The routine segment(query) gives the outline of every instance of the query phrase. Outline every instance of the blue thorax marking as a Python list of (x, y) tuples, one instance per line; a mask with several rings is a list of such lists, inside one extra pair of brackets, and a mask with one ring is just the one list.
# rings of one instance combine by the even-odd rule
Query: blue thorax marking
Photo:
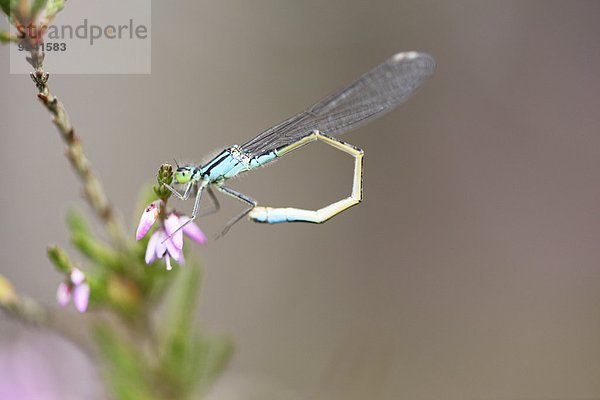
[(200, 169), (200, 173), (203, 179), (212, 182), (216, 182), (228, 179), (238, 174), (261, 166), (273, 160), (278, 156), (275, 150), (267, 154), (251, 158), (236, 145), (220, 153)]

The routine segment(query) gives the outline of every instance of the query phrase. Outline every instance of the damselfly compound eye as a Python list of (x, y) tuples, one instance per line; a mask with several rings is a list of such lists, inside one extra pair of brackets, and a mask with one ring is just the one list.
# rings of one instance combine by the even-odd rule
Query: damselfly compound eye
[(191, 180), (192, 174), (192, 170), (188, 167), (181, 167), (179, 168), (178, 168), (174, 175), (175, 179), (179, 184), (183, 184), (187, 183)]

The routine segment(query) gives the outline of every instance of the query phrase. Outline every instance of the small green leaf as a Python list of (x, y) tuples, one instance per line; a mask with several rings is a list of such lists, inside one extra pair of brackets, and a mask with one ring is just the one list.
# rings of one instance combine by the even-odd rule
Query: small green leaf
[(13, 12), (22, 0), (0, 0), (0, 7), (4, 13), (8, 16), (10, 21), (12, 17)]
[(31, 6), (31, 18), (34, 19), (42, 9), (44, 9), (48, 0), (33, 0), (33, 2)]
[(114, 251), (109, 247), (100, 242), (87, 233), (80, 232), (72, 233), (72, 242), (77, 249), (89, 259), (98, 265), (105, 268), (118, 271), (123, 269), (124, 266), (118, 253)]
[(63, 9), (65, 5), (65, 1), (63, 0), (48, 0), (47, 3), (45, 11), (46, 17), (50, 20), (52, 20), (58, 12), (59, 12)]
[(8, 32), (0, 31), (0, 43), (8, 43), (14, 40), (14, 37), (9, 33)]
[(68, 213), (67, 220), (67, 224), (71, 233), (72, 242), (77, 249), (89, 259), (102, 267), (113, 270), (123, 270), (125, 262), (121, 259), (120, 254), (96, 238), (91, 231), (85, 218), (81, 213), (72, 210)]
[(178, 274), (171, 291), (171, 296), (168, 300), (165, 311), (166, 317), (163, 326), (161, 348), (161, 372), (171, 388), (177, 388), (179, 397), (184, 397), (197, 390), (206, 391), (224, 369), (233, 351), (232, 341), (222, 337), (212, 337), (196, 332), (194, 328), (194, 318), (198, 300), (200, 283), (202, 275), (201, 268), (195, 264), (190, 264), (177, 270)]
[(178, 269), (178, 275), (173, 290), (173, 296), (167, 306), (167, 312), (168, 320), (165, 326), (171, 328), (166, 335), (175, 336), (179, 335), (183, 332), (187, 334), (192, 327), (199, 294), (199, 290), (202, 273), (200, 266), (194, 263)]
[(79, 233), (85, 234), (89, 234), (90, 230), (86, 218), (79, 212), (74, 210), (70, 210), (67, 215), (67, 224), (72, 234)]
[(70, 273), (73, 268), (73, 265), (69, 258), (68, 254), (64, 250), (57, 246), (48, 246), (47, 253), (50, 260), (60, 272), (66, 273)]
[(158, 398), (158, 394), (153, 393), (151, 387), (150, 372), (146, 370), (147, 363), (136, 349), (135, 345), (127, 342), (109, 329), (103, 326), (99, 326), (95, 328), (94, 336), (104, 360), (104, 372), (113, 389), (116, 398), (120, 400), (129, 400), (146, 399), (150, 400)]
[(0, 7), (4, 13), (8, 16), (10, 16), (12, 8), (13, 2), (10, 0), (0, 0)]
[(178, 275), (173, 287), (165, 312), (167, 318), (163, 325), (161, 349), (161, 370), (168, 380), (171, 386), (178, 388), (180, 397), (193, 389), (195, 384), (190, 378), (193, 367), (193, 336), (192, 332), (195, 311), (198, 299), (201, 276), (201, 269), (196, 263), (177, 269)]

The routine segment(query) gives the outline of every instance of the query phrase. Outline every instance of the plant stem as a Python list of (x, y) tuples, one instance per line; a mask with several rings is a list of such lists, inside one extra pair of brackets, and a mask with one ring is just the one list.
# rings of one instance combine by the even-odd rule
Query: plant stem
[(67, 145), (66, 155), (83, 185), (85, 197), (90, 205), (104, 225), (108, 233), (115, 245), (122, 247), (126, 241), (125, 232), (105, 194), (102, 184), (93, 172), (91, 165), (84, 153), (82, 145), (71, 124), (64, 106), (50, 90), (48, 84), (49, 74), (43, 70), (44, 53), (40, 46), (28, 46), (31, 57), (27, 57), (27, 61), (33, 66), (34, 70), (30, 75), (38, 90), (38, 97), (53, 117), (53, 122)]
[(86, 331), (81, 328), (81, 323), (77, 327), (62, 318), (53, 310), (48, 309), (42, 306), (32, 299), (28, 297), (18, 295), (15, 299), (9, 303), (0, 303), (0, 310), (2, 310), (9, 316), (29, 326), (40, 329), (46, 329), (55, 333), (67, 339), (86, 353), (90, 355), (94, 353), (94, 348), (89, 339), (82, 333)]

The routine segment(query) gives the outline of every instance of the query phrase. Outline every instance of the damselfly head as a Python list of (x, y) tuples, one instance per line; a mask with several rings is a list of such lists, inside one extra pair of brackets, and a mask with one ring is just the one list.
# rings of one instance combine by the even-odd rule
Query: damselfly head
[(179, 166), (176, 171), (174, 175), (176, 181), (180, 184), (184, 184), (190, 182), (194, 176), (195, 173), (197, 169), (196, 167), (191, 165), (186, 165), (188, 166)]

